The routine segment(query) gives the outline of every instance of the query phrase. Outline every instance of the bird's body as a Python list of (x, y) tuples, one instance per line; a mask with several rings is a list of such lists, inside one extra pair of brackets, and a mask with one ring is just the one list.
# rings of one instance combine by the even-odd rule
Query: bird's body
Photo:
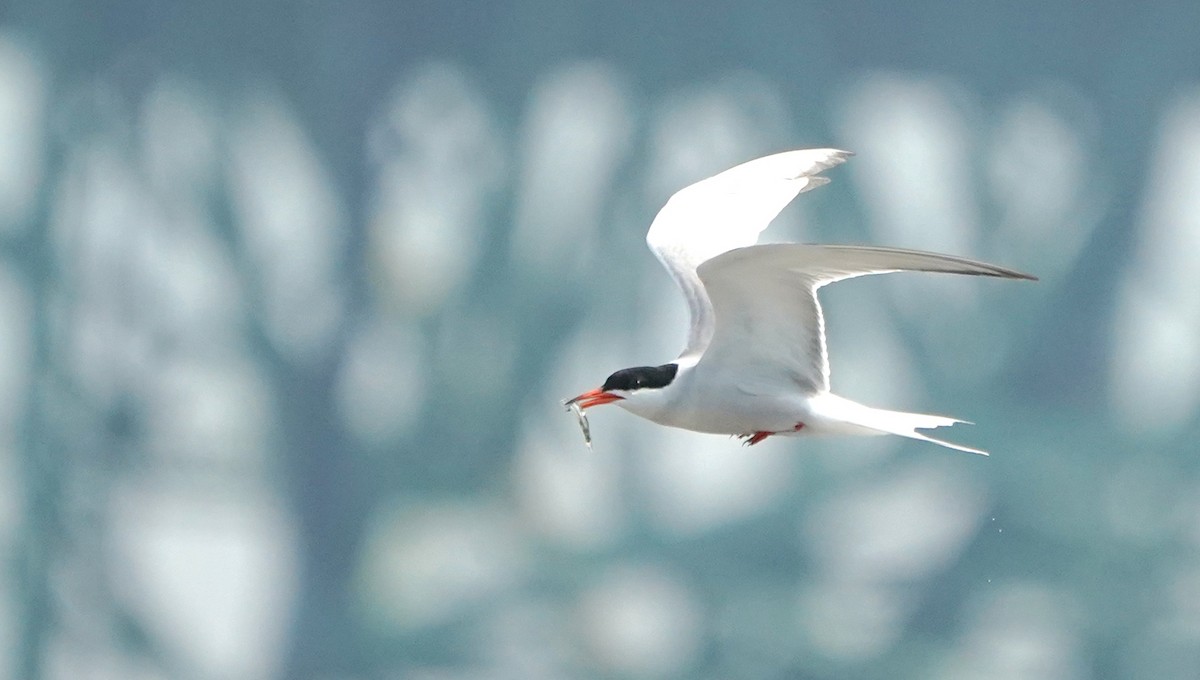
[(816, 434), (884, 434), (877, 431), (867, 432), (843, 418), (847, 405), (859, 405), (826, 392), (815, 392), (784, 380), (774, 384), (763, 383), (751, 386), (732, 383), (719, 373), (695, 366), (690, 369), (681, 368), (675, 383), (646, 398), (634, 400), (624, 399), (616, 403), (628, 411), (659, 424), (703, 433), (737, 435), (752, 435), (760, 432), (783, 435)]
[(705, 433), (726, 434), (789, 430), (808, 416), (808, 400), (803, 391), (783, 380), (773, 385), (762, 385), (757, 389), (737, 384), (732, 385), (721, 372), (689, 362), (681, 365), (675, 380), (669, 386), (647, 393), (641, 400), (624, 399), (617, 403), (630, 412), (660, 424)]
[(797, 194), (829, 182), (816, 174), (845, 161), (850, 153), (831, 149), (788, 151), (748, 162), (678, 191), (657, 215), (646, 238), (649, 246), (678, 284), (689, 306), (691, 325), (686, 346), (678, 359), (662, 366), (626, 368), (611, 375), (604, 386), (568, 401), (584, 409), (609, 402), (660, 424), (701, 432), (741, 436), (753, 445), (772, 435), (842, 434), (859, 435), (897, 434), (975, 453), (983, 451), (931, 438), (917, 431), (963, 422), (947, 417), (875, 409), (831, 394), (823, 317), (816, 291), (827, 283), (868, 274), (907, 271), (943, 272), (1009, 278), (1034, 278), (1009, 269), (962, 258), (910, 250), (860, 246), (788, 244), (756, 244), (758, 235)]

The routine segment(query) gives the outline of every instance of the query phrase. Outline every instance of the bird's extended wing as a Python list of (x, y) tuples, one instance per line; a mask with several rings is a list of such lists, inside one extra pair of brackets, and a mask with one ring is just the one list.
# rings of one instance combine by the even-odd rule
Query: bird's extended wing
[(790, 244), (765, 244), (734, 249), (702, 263), (697, 270), (715, 314), (715, 329), (711, 342), (701, 358), (701, 365), (716, 366), (731, 377), (731, 383), (750, 388), (755, 384), (776, 385), (782, 381), (800, 385), (802, 389), (814, 392), (829, 390), (829, 372), (823, 317), (816, 293), (818, 288), (831, 282), (864, 275), (904, 271), (939, 272), (1035, 280), (1030, 276), (1007, 268), (963, 258), (918, 251), (878, 247)]
[(830, 180), (816, 174), (845, 161), (852, 153), (833, 149), (813, 149), (784, 152), (749, 161), (684, 188), (673, 195), (656, 216), (647, 235), (647, 244), (682, 290), (690, 310), (691, 324), (686, 346), (681, 356), (700, 356), (713, 334), (712, 309), (696, 269), (707, 260), (733, 249), (756, 244), (759, 235), (788, 203), (800, 193), (825, 184)]

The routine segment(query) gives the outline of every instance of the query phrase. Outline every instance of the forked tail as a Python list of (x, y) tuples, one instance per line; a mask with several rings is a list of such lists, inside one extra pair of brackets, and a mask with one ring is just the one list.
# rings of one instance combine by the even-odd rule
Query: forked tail
[(820, 414), (831, 420), (839, 421), (851, 428), (859, 428), (881, 434), (892, 434), (933, 443), (956, 450), (987, 456), (988, 452), (928, 436), (918, 430), (951, 426), (958, 423), (970, 424), (970, 422), (943, 416), (893, 411), (873, 408), (827, 393), (821, 399), (818, 407)]

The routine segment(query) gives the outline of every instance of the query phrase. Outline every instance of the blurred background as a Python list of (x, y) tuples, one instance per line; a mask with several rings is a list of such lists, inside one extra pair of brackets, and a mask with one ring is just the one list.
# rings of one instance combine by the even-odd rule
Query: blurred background
[[(1200, 44), (1200, 3), (1031, 2), (554, 2), (549, 0), (322, 2), (4, 0), (0, 23), (0, 678), (368, 679), (767, 678), (1051, 679), (1200, 677)], [(900, 439), (772, 439), (749, 450), (726, 438), (659, 428), (613, 408), (593, 412), (593, 452), (559, 401), (596, 386), (615, 368), (669, 361), (684, 343), (685, 305), (642, 241), (653, 214), (678, 187), (774, 150), (833, 145), (859, 154), (781, 214), (767, 238), (923, 248), (980, 258), (1040, 275), (1038, 284), (915, 275), (859, 279), (824, 290), (836, 391), (872, 405), (969, 418), (949, 438), (992, 451), (987, 459)]]

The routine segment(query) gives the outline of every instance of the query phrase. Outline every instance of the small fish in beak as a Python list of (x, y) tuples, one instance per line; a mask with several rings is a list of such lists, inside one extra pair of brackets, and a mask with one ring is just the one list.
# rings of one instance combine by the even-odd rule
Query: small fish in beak
[(588, 408), (617, 401), (624, 398), (618, 395), (606, 392), (601, 389), (596, 389), (582, 394), (572, 399), (562, 402), (566, 410), (574, 413), (576, 417), (584, 438), (585, 443), (590, 452), (592, 445), (590, 427), (585, 410)]
[(592, 449), (590, 427), (587, 416), (583, 409), (579, 404), (577, 399), (571, 399), (563, 402), (565, 409), (574, 413), (576, 417), (584, 438), (585, 444), (590, 452)]

